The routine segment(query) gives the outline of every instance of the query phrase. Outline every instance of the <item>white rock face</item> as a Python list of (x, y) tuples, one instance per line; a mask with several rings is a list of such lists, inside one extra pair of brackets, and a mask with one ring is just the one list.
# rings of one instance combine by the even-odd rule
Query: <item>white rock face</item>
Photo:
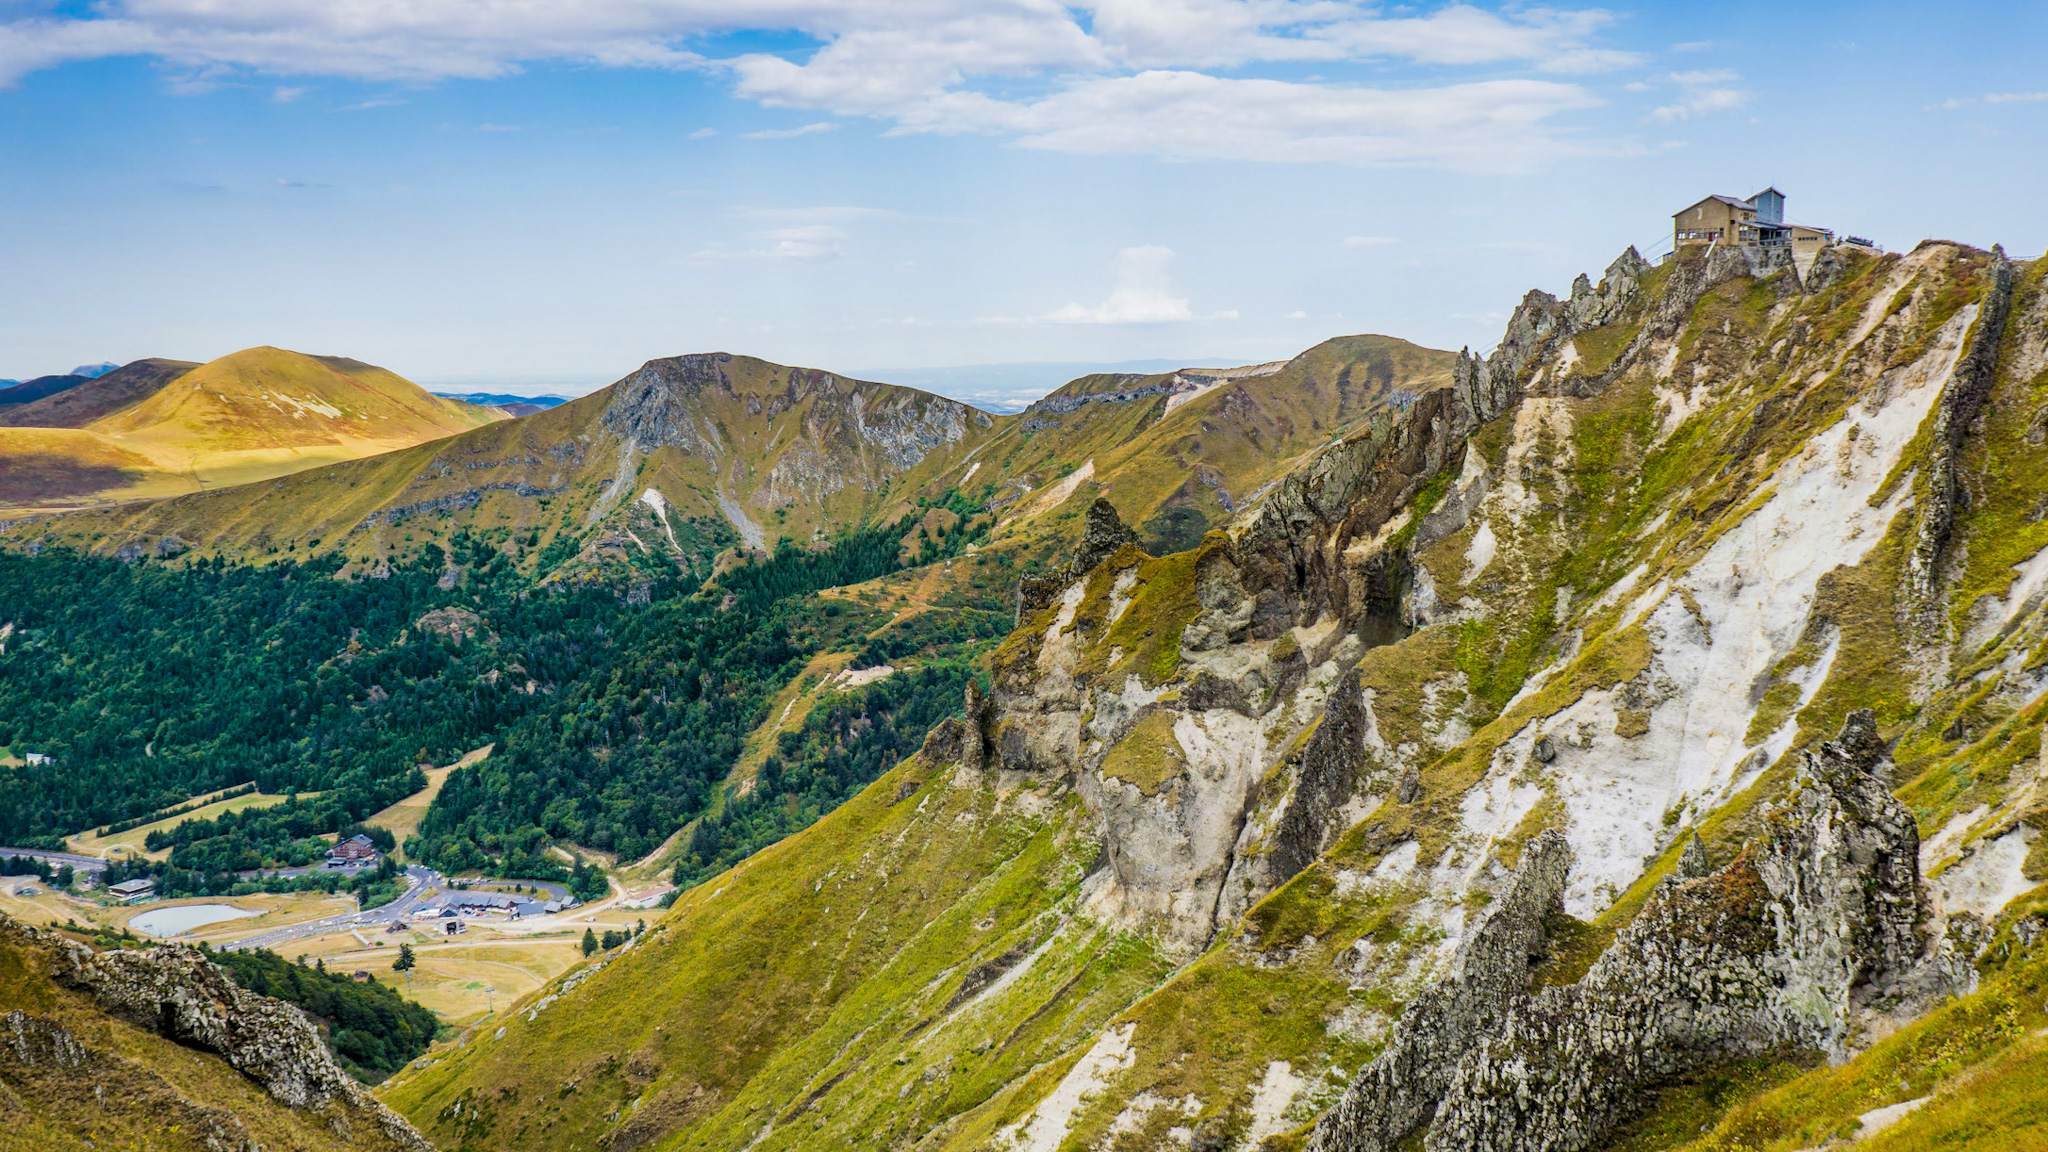
[(990, 1146), (1010, 1152), (1056, 1152), (1065, 1139), (1075, 1112), (1103, 1089), (1114, 1075), (1129, 1067), (1134, 1059), (1130, 1043), (1136, 1024), (1128, 1023), (1105, 1031), (1058, 1084), (1026, 1117), (996, 1133)]
[[(1477, 790), (1496, 798), (1468, 808), (1460, 839), (1475, 843), (1497, 834), (1514, 808), (1501, 808), (1501, 781), (1523, 773), (1536, 740), (1549, 736), (1557, 758), (1543, 772), (1565, 809), (1575, 863), (1565, 909), (1581, 919), (1597, 915), (1638, 876), (1646, 859), (1788, 749), (1794, 733), (1789, 725), (1752, 745), (1747, 733), (1758, 708), (1751, 691), (1797, 644), (1807, 627), (1820, 578), (1838, 566), (1859, 564), (1910, 500), (1904, 483), (1877, 507), (1871, 504), (1952, 375), (1976, 308), (1971, 304), (1952, 317), (1922, 359), (1886, 375), (1846, 419), (1821, 432), (1775, 470), (1763, 490), (1772, 493), (1763, 505), (1725, 532), (1689, 570), (1653, 590), (1645, 626), (1657, 654), (1633, 687), (1634, 704), (1646, 705), (1648, 730), (1631, 738), (1616, 734), (1621, 692), (1594, 691), (1513, 737), (1496, 753), (1488, 780)], [(1807, 699), (1824, 681), (1835, 651), (1831, 642), (1815, 663), (1795, 676)]]

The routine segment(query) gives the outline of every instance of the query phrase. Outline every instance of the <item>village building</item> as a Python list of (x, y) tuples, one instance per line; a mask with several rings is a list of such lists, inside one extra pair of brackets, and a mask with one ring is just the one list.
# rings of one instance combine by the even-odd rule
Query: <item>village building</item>
[(1719, 245), (1788, 251), (1803, 276), (1819, 251), (1835, 240), (1831, 229), (1788, 222), (1784, 217), (1785, 195), (1772, 186), (1745, 199), (1713, 194), (1673, 214), (1673, 254), (1690, 247)]
[(367, 835), (359, 834), (335, 844), (328, 854), (327, 866), (333, 868), (360, 867), (375, 864), (381, 856)]
[(118, 899), (130, 903), (138, 902), (153, 897), (155, 893), (155, 882), (151, 879), (144, 878), (126, 881), (109, 886), (108, 892)]

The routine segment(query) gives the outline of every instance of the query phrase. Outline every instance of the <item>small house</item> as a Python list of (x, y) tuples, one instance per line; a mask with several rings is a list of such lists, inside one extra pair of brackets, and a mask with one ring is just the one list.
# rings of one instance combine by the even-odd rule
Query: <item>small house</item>
[(121, 882), (110, 886), (109, 892), (118, 899), (128, 903), (132, 903), (151, 898), (155, 893), (155, 883), (153, 879), (143, 878)]
[(24, 757), (26, 764), (31, 766), (40, 765), (47, 765), (53, 763), (53, 757), (46, 754), (27, 752)]
[(329, 852), (327, 863), (328, 867), (341, 868), (359, 867), (374, 864), (381, 856), (367, 835), (359, 834), (335, 845)]

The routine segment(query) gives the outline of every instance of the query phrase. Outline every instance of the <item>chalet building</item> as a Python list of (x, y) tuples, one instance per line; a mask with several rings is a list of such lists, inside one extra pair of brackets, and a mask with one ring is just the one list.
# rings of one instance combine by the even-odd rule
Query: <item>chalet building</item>
[(1833, 242), (1834, 234), (1830, 229), (1787, 222), (1784, 217), (1785, 195), (1772, 186), (1745, 199), (1713, 194), (1673, 214), (1673, 242), (1674, 254), (1690, 246), (1715, 245), (1788, 250), (1802, 275), (1820, 249)]
[(144, 878), (126, 881), (109, 886), (108, 892), (118, 899), (128, 903), (133, 903), (149, 899), (155, 895), (155, 882), (151, 879)]
[(367, 836), (360, 834), (336, 844), (330, 851), (327, 861), (329, 867), (339, 868), (358, 867), (376, 863), (381, 855)]

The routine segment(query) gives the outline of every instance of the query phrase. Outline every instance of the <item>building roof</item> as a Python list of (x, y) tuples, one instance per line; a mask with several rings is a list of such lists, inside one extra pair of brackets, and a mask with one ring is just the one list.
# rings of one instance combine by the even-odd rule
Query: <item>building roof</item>
[(154, 888), (154, 879), (143, 878), (121, 882), (110, 886), (109, 890), (119, 894), (125, 894)]
[(1753, 203), (1729, 196), (1718, 194), (1713, 194), (1687, 205), (1671, 215), (1676, 218), (1691, 210), (1711, 201), (1746, 210), (1754, 210), (1755, 206)]

